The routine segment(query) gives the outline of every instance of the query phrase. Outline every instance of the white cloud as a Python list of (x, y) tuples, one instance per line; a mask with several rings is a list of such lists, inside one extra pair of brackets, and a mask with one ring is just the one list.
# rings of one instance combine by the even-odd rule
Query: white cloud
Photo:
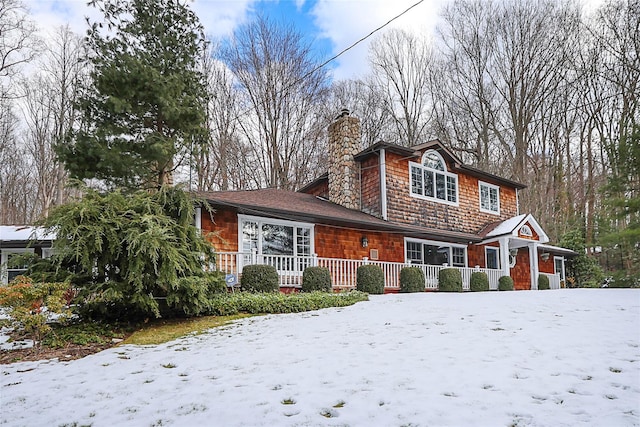
[(191, 5), (192, 9), (198, 16), (203, 26), (208, 37), (215, 38), (224, 37), (230, 35), (236, 27), (245, 22), (249, 11), (250, 11), (257, 0), (195, 0)]
[[(416, 0), (357, 0), (318, 0), (313, 12), (315, 16), (315, 22), (323, 37), (329, 38), (333, 44), (333, 52), (337, 53), (384, 24), (417, 2)], [(411, 31), (431, 34), (436, 24), (440, 8), (447, 0), (426, 0), (387, 26), (382, 30), (346, 53), (338, 59), (338, 67), (333, 71), (336, 79), (350, 78), (362, 75), (364, 70), (368, 69), (367, 58), (369, 42), (383, 32), (391, 28), (401, 28)]]

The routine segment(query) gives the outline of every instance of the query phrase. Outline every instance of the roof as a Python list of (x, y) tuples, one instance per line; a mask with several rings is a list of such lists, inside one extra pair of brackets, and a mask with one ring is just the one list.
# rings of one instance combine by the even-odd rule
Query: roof
[(546, 243), (550, 240), (542, 228), (531, 214), (522, 214), (503, 221), (497, 221), (486, 226), (479, 234), (485, 239), (489, 239), (506, 236), (518, 237), (518, 232), (523, 225), (528, 223), (534, 229), (538, 236), (539, 242)]
[(0, 247), (9, 247), (17, 245), (22, 246), (26, 245), (29, 242), (49, 242), (56, 239), (54, 234), (46, 234), (43, 228), (30, 226), (18, 226), (14, 225), (12, 226), (0, 226)]
[(569, 249), (551, 245), (546, 244), (542, 244), (537, 246), (539, 251), (544, 251), (548, 252), (555, 253), (572, 256), (576, 256), (579, 254), (578, 253), (574, 251)]
[(475, 177), (491, 181), (511, 187), (519, 189), (523, 189), (527, 187), (526, 185), (479, 169), (468, 165), (464, 164), (462, 160), (449, 149), (438, 139), (435, 139), (424, 143), (409, 147), (402, 146), (395, 144), (382, 141), (372, 145), (354, 156), (355, 159), (359, 161), (383, 149), (408, 157), (417, 157), (421, 156), (422, 152), (431, 149), (436, 150), (445, 156), (453, 165), (453, 169)]
[(267, 189), (238, 191), (198, 192), (198, 196), (209, 201), (212, 206), (221, 206), (233, 208), (240, 213), (328, 225), (339, 226), (362, 230), (372, 230), (395, 233), (401, 233), (408, 236), (433, 239), (438, 238), (445, 238), (452, 241), (468, 243), (481, 241), (477, 235), (468, 233), (442, 230), (423, 227), (416, 225), (391, 223), (357, 210), (349, 209), (321, 198), (309, 194), (276, 189)]

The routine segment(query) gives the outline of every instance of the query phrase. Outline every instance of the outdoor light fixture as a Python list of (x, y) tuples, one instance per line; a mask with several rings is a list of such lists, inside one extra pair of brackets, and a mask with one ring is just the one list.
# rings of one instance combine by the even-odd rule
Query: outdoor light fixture
[(368, 238), (365, 236), (364, 235), (361, 239), (361, 243), (363, 248), (369, 247), (368, 246)]
[(541, 258), (543, 261), (547, 261), (549, 259), (550, 255), (548, 252), (544, 252), (541, 254)]
[(509, 250), (509, 254), (513, 257), (516, 257), (517, 255), (518, 250), (517, 248), (513, 248)]

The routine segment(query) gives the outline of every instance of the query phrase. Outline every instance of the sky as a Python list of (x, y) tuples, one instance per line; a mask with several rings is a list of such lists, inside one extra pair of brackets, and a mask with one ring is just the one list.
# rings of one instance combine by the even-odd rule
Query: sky
[(212, 330), (159, 345), (141, 346), (123, 345), (74, 361), (49, 360), (0, 365), (0, 424), (10, 426), (226, 426), (473, 426), (640, 426), (640, 289), (565, 289), (552, 291), (489, 292), (460, 294), (432, 293), (376, 295), (354, 306), (301, 313), (252, 317)]
[[(324, 60), (331, 57), (418, 2), (419, 0), (221, 0), (194, 0), (191, 6), (200, 19), (208, 36), (214, 38), (229, 36), (236, 28), (260, 13), (279, 22), (292, 23), (312, 43), (318, 55)], [(101, 18), (94, 8), (87, 6), (87, 0), (26, 0), (27, 5), (44, 34), (56, 27), (68, 23), (75, 32), (83, 34), (86, 29), (84, 16), (97, 20)], [(431, 34), (436, 24), (439, 8), (448, 0), (424, 0), (406, 14), (385, 28), (402, 28)], [(370, 39), (350, 51), (333, 64), (334, 78), (339, 79), (360, 76), (366, 68), (367, 50)]]
[[(410, 11), (383, 29), (399, 28), (433, 37), (441, 8), (452, 0), (225, 0), (192, 0), (190, 4), (200, 19), (208, 36), (213, 39), (228, 36), (239, 26), (260, 14), (282, 22), (293, 24), (313, 45), (322, 61), (330, 58), (414, 5)], [(85, 34), (85, 16), (98, 21), (102, 18), (94, 8), (87, 5), (88, 0), (25, 0), (43, 33), (68, 23), (75, 32)], [(330, 64), (335, 79), (361, 77), (368, 72), (367, 53), (372, 36)], [(581, 0), (589, 12), (605, 0)]]

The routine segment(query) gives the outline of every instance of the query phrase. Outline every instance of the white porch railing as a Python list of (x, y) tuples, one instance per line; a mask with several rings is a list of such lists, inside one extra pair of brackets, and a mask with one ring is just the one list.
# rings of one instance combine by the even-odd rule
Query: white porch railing
[(541, 275), (546, 275), (549, 279), (549, 283), (550, 289), (560, 289), (561, 287), (561, 282), (560, 275), (558, 274), (554, 274), (544, 273), (540, 272)]
[[(390, 290), (398, 290), (400, 286), (400, 271), (403, 267), (410, 266), (420, 267), (425, 275), (425, 290), (436, 290), (438, 286), (438, 276), (440, 270), (451, 267), (434, 265), (421, 265), (404, 263), (363, 260), (352, 260), (332, 258), (323, 258), (315, 256), (305, 257), (300, 257), (277, 255), (268, 255), (234, 252), (216, 253), (216, 269), (240, 277), (243, 265), (260, 264), (274, 265), (278, 272), (281, 286), (285, 287), (294, 286), (301, 286), (303, 270), (309, 266), (319, 266), (328, 268), (331, 275), (333, 286), (337, 288), (349, 288), (354, 289), (356, 286), (357, 268), (362, 265), (369, 264), (380, 266), (384, 274), (386, 288)], [(471, 274), (475, 271), (480, 271), (487, 274), (491, 290), (498, 290), (498, 278), (502, 275), (502, 271), (493, 269), (461, 267), (453, 267), (461, 271), (463, 282), (463, 290), (469, 290)]]

